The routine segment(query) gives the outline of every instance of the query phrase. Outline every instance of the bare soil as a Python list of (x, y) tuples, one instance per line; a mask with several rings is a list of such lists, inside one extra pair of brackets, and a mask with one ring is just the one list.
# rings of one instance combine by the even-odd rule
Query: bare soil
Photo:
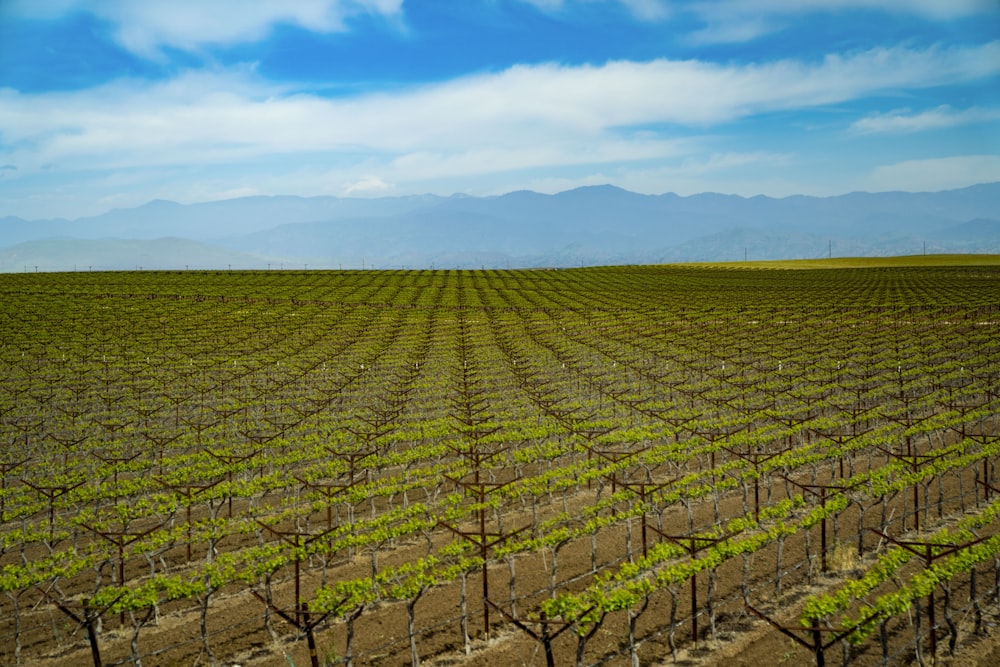
[[(634, 623), (635, 663), (629, 649), (626, 613), (610, 614), (585, 646), (585, 664), (630, 665), (741, 666), (814, 664), (813, 653), (747, 611), (741, 589), (745, 566), (749, 570), (750, 601), (780, 624), (794, 626), (807, 594), (831, 588), (859, 572), (857, 550), (861, 509), (853, 504), (828, 526), (828, 572), (822, 572), (819, 528), (791, 536), (758, 552), (745, 564), (736, 558), (697, 578), (699, 641), (693, 642), (689, 585), (657, 591)], [(491, 608), (489, 638), (484, 633), (480, 575), (472, 572), (466, 580), (469, 644), (467, 654), (460, 619), (461, 581), (429, 589), (415, 604), (416, 644), (421, 663), (435, 667), (540, 666), (547, 664), (543, 644), (527, 632), (541, 633), (541, 625), (527, 622), (524, 615), (550, 594), (554, 555), (559, 591), (586, 587), (595, 561), (599, 568), (624, 558), (629, 543), (633, 554), (641, 553), (641, 523), (637, 520), (600, 531), (594, 551), (590, 538), (571, 542), (554, 554), (548, 549), (513, 558), (515, 612), (524, 623), (523, 629)], [(200, 609), (195, 601), (165, 605), (138, 632), (143, 665), (240, 665), (244, 667), (308, 666), (310, 658), (304, 637), (275, 615), (265, 628), (265, 605), (244, 589), (222, 590), (211, 599), (208, 616), (209, 648), (201, 642)], [(938, 632), (938, 664), (975, 667), (1000, 664), (1000, 610), (995, 599), (982, 605), (978, 632), (968, 603), (968, 577), (954, 580), (952, 600), (956, 633)], [(22, 662), (42, 667), (93, 664), (85, 631), (48, 605), (23, 613)], [(411, 665), (405, 603), (387, 601), (364, 611), (354, 625), (353, 664)], [(924, 526), (961, 516), (964, 490), (966, 509), (972, 509), (975, 484), (971, 471), (933, 483), (921, 498), (932, 505), (920, 514)], [(871, 559), (883, 544), (867, 529), (881, 527), (884, 511), (895, 535), (907, 535), (899, 520), (909, 499), (901, 494), (864, 509), (861, 558)], [(673, 507), (648, 520), (665, 534), (682, 535), (715, 522), (713, 502), (704, 500), (691, 508)], [(311, 562), (302, 580), (302, 598), (308, 600), (322, 580), (362, 576), (371, 572), (371, 558), (365, 553), (320, 567)], [(99, 644), (105, 665), (128, 663), (134, 623), (106, 617)], [(903, 665), (917, 661), (909, 619), (894, 619), (887, 629), (888, 664)], [(346, 624), (336, 619), (322, 624), (316, 634), (320, 664), (343, 661), (346, 644)], [(420, 558), (452, 538), (442, 530), (429, 542), (417, 539), (378, 554), (380, 568)], [(510, 614), (511, 562), (492, 563), (489, 574), (490, 599)], [(554, 665), (575, 664), (578, 640), (571, 629), (550, 624)], [(752, 486), (746, 496), (738, 490), (720, 499), (719, 516), (732, 518), (752, 509)], [(852, 664), (864, 666), (884, 664), (878, 636), (851, 652)], [(594, 491), (583, 490), (546, 506), (544, 514), (577, 510), (593, 501)], [(288, 567), (272, 585), (276, 603), (291, 607), (293, 581)], [(793, 487), (777, 481), (761, 489), (762, 505), (785, 497)], [(977, 584), (979, 592), (997, 589), (995, 569), (982, 567)], [(838, 642), (825, 651), (828, 664), (841, 664), (845, 645)], [(506, 526), (521, 526), (531, 521), (529, 513), (504, 515)], [(237, 549), (255, 538), (251, 536), (220, 543), (219, 550)], [(146, 563), (129, 562), (129, 576), (139, 576)], [(178, 549), (166, 555), (173, 562), (187, 557)], [(907, 506), (906, 531), (912, 531), (912, 507)], [(10, 618), (0, 619), (2, 634), (10, 632)], [(0, 651), (4, 664), (13, 664), (13, 657)], [(939, 622), (945, 613), (939, 594)], [(650, 528), (647, 540), (661, 539)], [(958, 638), (953, 653), (949, 645), (950, 637)]]

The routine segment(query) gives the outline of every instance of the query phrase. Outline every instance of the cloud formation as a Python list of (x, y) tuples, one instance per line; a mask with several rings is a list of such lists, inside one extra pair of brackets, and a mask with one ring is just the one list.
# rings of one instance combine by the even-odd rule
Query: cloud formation
[(1000, 116), (1000, 41), (989, 27), (1000, 15), (997, 0), (468, 0), (459, 6), (445, 2), (405, 3), (401, 0), (285, 0), (279, 3), (230, 0), (0, 0), (0, 166), (4, 187), (0, 213), (78, 215), (71, 202), (88, 201), (86, 213), (160, 197), (191, 201), (249, 193), (359, 195), (472, 192), (480, 194), (607, 182), (645, 192), (710, 190), (746, 194), (831, 194), (914, 178), (914, 187), (931, 182), (932, 167), (954, 166), (967, 184), (989, 178)]
[(875, 12), (915, 16), (931, 20), (950, 21), (998, 11), (998, 5), (992, 0), (698, 0), (686, 6), (705, 23), (704, 27), (688, 36), (690, 42), (704, 44), (745, 42), (788, 27), (800, 16), (812, 13), (839, 13), (855, 10), (869, 10)]
[(883, 114), (876, 114), (868, 116), (852, 123), (849, 129), (855, 133), (864, 134), (897, 133), (912, 133), (952, 127), (967, 124), (988, 122), (1000, 120), (1000, 109), (989, 109), (974, 107), (962, 110), (957, 110), (948, 105), (942, 105), (935, 108), (916, 113), (907, 110), (898, 110)]
[[(917, 16), (935, 20), (954, 20), (998, 10), (994, 0), (694, 0), (569, 0), (519, 0), (547, 12), (562, 11), (603, 2), (624, 6), (636, 19), (660, 21), (686, 13), (691, 14), (710, 24), (709, 31), (722, 30), (734, 33), (739, 24), (748, 22), (757, 26), (781, 24), (786, 18), (821, 12), (843, 12), (853, 10), (867, 10)], [(747, 30), (747, 34), (757, 31)]]
[(113, 33), (119, 44), (137, 55), (159, 60), (165, 47), (186, 50), (195, 50), (206, 44), (230, 44), (260, 40), (278, 23), (294, 25), (316, 32), (332, 32), (345, 30), (347, 19), (362, 14), (373, 14), (395, 19), (401, 14), (403, 0), (282, 0), (278, 2), (248, 2), (244, 0), (173, 0), (166, 2), (151, 0), (12, 0), (6, 10), (16, 15), (32, 18), (52, 18), (66, 15), (72, 12), (86, 12), (110, 22), (114, 26)]
[(692, 4), (699, 10), (706, 13), (711, 12), (720, 14), (724, 12), (743, 14), (799, 14), (818, 11), (835, 12), (857, 9), (864, 9), (921, 15), (937, 19), (952, 19), (991, 11), (997, 9), (993, 0), (793, 0), (699, 0)]
[(947, 157), (909, 160), (883, 166), (875, 169), (870, 178), (871, 189), (878, 191), (897, 190), (917, 191), (938, 190), (963, 187), (973, 183), (1000, 181), (1000, 155), (960, 155)]
[[(904, 88), (919, 88), (995, 75), (1000, 71), (1000, 41), (980, 46), (876, 49), (847, 56), (833, 54), (817, 62), (786, 60), (742, 65), (660, 59), (644, 63), (617, 61), (597, 66), (519, 65), (500, 72), (464, 77), (448, 82), (340, 98), (326, 98), (259, 80), (251, 68), (188, 72), (166, 82), (120, 81), (84, 91), (30, 94), (0, 89), (0, 133), (9, 147), (4, 160), (33, 170), (48, 162), (64, 168), (102, 167), (113, 168), (233, 161), (292, 152), (352, 152), (363, 150), (391, 156), (446, 156), (435, 161), (462, 161), (461, 155), (492, 152), (497, 157), (517, 152), (531, 164), (560, 163), (579, 155), (596, 163), (621, 159), (647, 159), (676, 150), (671, 142), (635, 131), (652, 124), (669, 124), (697, 129), (769, 112), (817, 107)], [(899, 115), (859, 121), (861, 130), (906, 123)], [(484, 164), (498, 169), (516, 161), (499, 158)], [(911, 118), (910, 125), (931, 122), (928, 116)]]
[(393, 189), (393, 186), (377, 176), (370, 174), (366, 174), (360, 179), (347, 185), (342, 192), (346, 196), (376, 196), (385, 195)]
[(670, 16), (670, 9), (666, 0), (582, 0), (533, 0), (519, 0), (534, 6), (543, 11), (549, 12), (562, 11), (578, 5), (599, 2), (603, 2), (624, 6), (636, 19), (660, 21)]

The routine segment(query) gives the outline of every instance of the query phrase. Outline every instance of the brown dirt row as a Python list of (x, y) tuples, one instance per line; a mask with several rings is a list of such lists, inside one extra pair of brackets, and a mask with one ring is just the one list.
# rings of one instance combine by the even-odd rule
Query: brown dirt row
[[(698, 577), (702, 637), (697, 648), (690, 644), (690, 621), (676, 623), (672, 640), (669, 633), (671, 613), (679, 620), (689, 615), (687, 587), (655, 594), (636, 625), (639, 663), (653, 665), (674, 653), (681, 664), (710, 664), (734, 652), (738, 659), (780, 655), (799, 661), (805, 650), (746, 614), (739, 591), (742, 571), (740, 563), (725, 563), (716, 573), (714, 584), (716, 603), (715, 638), (707, 636), (711, 624), (703, 605), (708, 596), (706, 574)], [(421, 634), (417, 641), (421, 657), (436, 664), (491, 665), (503, 660), (516, 664), (545, 664), (539, 643), (493, 614), (493, 638), (489, 641), (478, 640), (472, 655), (465, 657), (458, 619), (459, 584), (455, 582), (430, 590), (416, 604), (417, 628), (434, 628)], [(222, 592), (213, 602), (208, 619), (212, 652), (226, 664), (265, 666), (309, 663), (304, 643), (282, 620), (273, 622), (280, 638), (273, 640), (263, 627), (263, 605), (243, 591)], [(774, 544), (753, 556), (754, 603), (794, 620), (794, 605), (806, 591), (836, 584), (837, 578), (819, 577), (817, 558), (818, 530), (785, 539), (782, 550), (782, 569), (790, 569), (776, 592), (777, 548)], [(200, 639), (199, 614), (191, 604), (163, 610), (159, 621), (143, 628), (139, 640), (145, 664), (167, 665), (208, 664)], [(361, 664), (410, 664), (405, 607), (400, 603), (387, 603), (366, 611), (357, 622), (354, 651)], [(548, 594), (551, 554), (540, 552), (515, 558), (515, 587), (521, 614)], [(607, 664), (629, 664), (624, 613), (611, 616), (587, 645), (587, 661), (607, 659)], [(49, 624), (63, 623), (63, 645), (50, 647), (45, 658), (33, 651), (39, 665), (87, 664), (89, 650), (82, 632), (71, 635), (65, 621), (49, 609)], [(591, 565), (591, 541), (579, 540), (559, 551), (559, 580), (565, 582), (580, 578), (578, 584), (562, 584), (567, 588), (585, 584)], [(602, 530), (598, 540), (598, 561), (604, 565), (621, 557), (625, 549), (625, 526)], [(127, 659), (130, 632), (112, 629), (102, 635), (102, 652), (109, 663)], [(319, 638), (321, 653), (330, 660), (342, 654), (345, 640), (343, 623), (333, 623)], [(510, 571), (505, 563), (490, 568), (491, 597), (506, 607)], [(379, 556), (383, 567), (427, 554), (426, 543), (414, 542)], [(362, 576), (370, 568), (367, 558), (360, 556), (327, 569), (328, 578)], [(479, 575), (469, 576), (470, 632), (481, 633), (481, 603), (478, 598)], [(664, 532), (683, 534), (688, 530), (688, 516), (682, 508), (672, 508), (663, 513)], [(576, 641), (569, 631), (554, 641), (558, 664), (572, 664)], [(724, 498), (719, 506), (722, 517), (743, 514), (743, 495), (738, 490)], [(838, 534), (855, 534), (859, 513), (853, 505), (837, 521)], [(694, 505), (695, 526), (712, 525), (714, 516), (710, 501)], [(952, 499), (944, 513), (951, 516), (958, 511), (958, 477), (946, 478), (946, 495)], [(885, 503), (890, 517), (902, 514), (903, 494)], [(582, 491), (566, 501), (573, 510), (590, 501), (589, 493)], [(865, 513), (865, 526), (874, 527), (881, 523), (880, 507)], [(291, 583), (287, 578), (274, 588), (278, 597), (288, 598)], [(967, 472), (960, 481), (971, 505), (972, 473)], [(303, 585), (306, 599), (317, 584), (317, 574), (310, 574)], [(784, 496), (784, 485), (775, 483), (769, 487), (774, 500)], [(638, 548), (638, 523), (633, 524), (632, 548)], [(895, 645), (907, 642), (902, 631)], [(504, 519), (517, 526), (517, 519)]]

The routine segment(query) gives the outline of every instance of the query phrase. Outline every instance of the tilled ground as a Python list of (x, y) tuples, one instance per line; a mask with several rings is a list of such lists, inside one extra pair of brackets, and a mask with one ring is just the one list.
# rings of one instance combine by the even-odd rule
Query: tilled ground
[[(751, 603), (783, 624), (795, 625), (805, 597), (860, 573), (857, 546), (860, 507), (852, 505), (827, 526), (830, 548), (827, 573), (821, 572), (819, 527), (786, 538), (780, 546), (775, 543), (754, 554), (746, 564), (736, 558), (697, 578), (699, 642), (693, 643), (689, 585), (654, 593), (634, 624), (636, 664), (726, 665), (807, 664), (813, 660), (810, 651), (746, 611), (742, 588), (746, 567)], [(460, 619), (461, 582), (457, 581), (428, 590), (414, 605), (418, 655), (424, 663), (438, 666), (545, 665), (544, 645), (526, 631), (541, 632), (541, 625), (526, 623), (523, 630), (492, 609), (490, 638), (484, 638), (480, 574), (472, 573), (466, 580), (469, 650), (467, 655)], [(273, 636), (265, 626), (264, 604), (244, 590), (222, 591), (213, 596), (206, 619), (212, 653), (216, 664), (267, 667), (310, 664), (306, 641), (286, 623), (272, 614)], [(167, 605), (138, 634), (143, 665), (191, 665), (212, 663), (202, 641), (200, 608), (192, 602)], [(356, 664), (411, 665), (405, 603), (386, 602), (365, 610), (354, 624), (353, 656)], [(25, 626), (37, 627), (38, 637), (24, 642), (24, 663), (50, 667), (92, 664), (86, 634), (52, 608), (24, 614)], [(572, 542), (557, 551), (559, 590), (580, 589), (588, 584), (595, 557), (598, 567), (621, 560), (629, 541), (634, 552), (640, 551), (640, 522), (601, 530), (595, 545), (588, 538)], [(938, 630), (938, 662), (965, 666), (999, 664), (998, 604), (983, 603), (978, 635), (971, 610), (954, 613), (955, 634)], [(520, 619), (551, 592), (553, 556), (551, 549), (514, 557), (513, 566), (516, 609)], [(585, 646), (585, 664), (632, 665), (626, 613), (611, 613)], [(691, 516), (680, 506), (650, 519), (664, 534), (688, 534), (690, 522), (703, 527), (714, 524), (714, 504), (705, 501), (692, 505)], [(133, 625), (120, 626), (117, 618), (105, 618), (100, 643), (105, 665), (128, 662)], [(911, 618), (894, 619), (887, 628), (887, 649), (891, 664), (908, 664), (916, 659)], [(865, 509), (863, 559), (872, 559), (880, 540), (867, 529), (879, 527), (883, 516), (898, 517), (903, 513), (903, 497), (899, 495)], [(962, 489), (972, 505), (973, 473), (967, 472), (960, 481), (955, 475), (932, 487), (932, 502), (942, 490), (946, 499), (941, 521), (961, 515), (957, 492)], [(316, 637), (321, 663), (343, 659), (347, 627), (338, 620), (321, 626)], [(490, 597), (498, 606), (510, 612), (511, 562), (493, 563), (489, 577)], [(552, 624), (554, 662), (558, 665), (574, 664), (579, 643), (572, 631)], [(363, 576), (372, 570), (369, 556), (361, 554), (327, 566), (326, 580)], [(378, 555), (381, 568), (427, 555), (428, 543), (415, 541)], [(882, 665), (883, 651), (877, 635), (851, 653), (852, 665)], [(732, 492), (721, 500), (718, 511), (723, 518), (741, 515), (746, 509), (743, 493)], [(593, 492), (582, 491), (549, 507), (548, 512), (578, 509), (593, 500)], [(968, 608), (968, 576), (954, 580), (951, 609)], [(293, 582), (286, 572), (273, 586), (275, 601), (291, 600)], [(315, 568), (302, 578), (302, 599), (308, 599), (322, 580)], [(979, 592), (996, 590), (994, 568), (982, 567), (977, 584)], [(785, 498), (786, 484), (774, 483), (762, 490), (762, 503)], [(840, 664), (845, 650), (838, 642), (827, 650), (828, 664)], [(505, 517), (505, 524), (516, 527), (531, 520), (527, 515)], [(936, 506), (921, 517), (923, 523), (938, 521)], [(452, 537), (444, 531), (433, 538), (438, 547)], [(943, 601), (938, 595), (938, 621), (944, 618)], [(948, 643), (952, 636), (958, 637), (953, 656)], [(898, 520), (891, 531), (899, 533)]]

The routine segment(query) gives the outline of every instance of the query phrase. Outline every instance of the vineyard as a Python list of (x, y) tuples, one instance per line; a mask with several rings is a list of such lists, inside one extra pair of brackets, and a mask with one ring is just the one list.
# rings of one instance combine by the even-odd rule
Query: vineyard
[(0, 659), (2, 665), (510, 665), (612, 665), (703, 664), (756, 651), (774, 663), (880, 665), (937, 664), (985, 637), (1000, 618), (1000, 263), (807, 269), (671, 266), (519, 271), (168, 272), (9, 274), (0, 276)]

